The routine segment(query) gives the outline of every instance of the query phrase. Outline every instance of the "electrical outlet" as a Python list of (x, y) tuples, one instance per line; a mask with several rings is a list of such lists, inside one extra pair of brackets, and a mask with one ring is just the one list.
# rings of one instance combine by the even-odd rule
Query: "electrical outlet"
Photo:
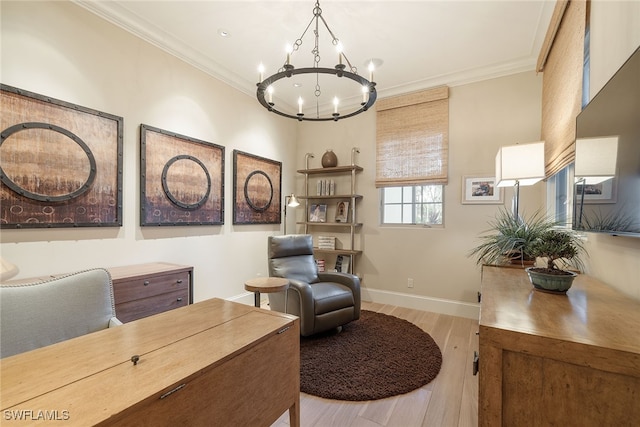
[(413, 278), (408, 278), (407, 284), (408, 288), (413, 288), (414, 286), (414, 282)]

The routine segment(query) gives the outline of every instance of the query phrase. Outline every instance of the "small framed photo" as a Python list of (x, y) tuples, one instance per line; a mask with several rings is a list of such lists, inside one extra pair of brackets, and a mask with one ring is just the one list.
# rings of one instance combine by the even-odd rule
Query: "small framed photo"
[(311, 204), (309, 212), (309, 222), (326, 222), (327, 204)]
[(588, 184), (584, 185), (581, 183), (576, 183), (576, 197), (580, 199), (584, 186), (584, 204), (603, 204), (616, 203), (616, 179), (614, 178), (597, 184)]
[(348, 222), (349, 202), (341, 201), (339, 201), (336, 206), (336, 212), (335, 221), (343, 223)]
[(496, 179), (492, 176), (463, 176), (462, 183), (462, 204), (503, 204), (503, 189), (496, 186)]

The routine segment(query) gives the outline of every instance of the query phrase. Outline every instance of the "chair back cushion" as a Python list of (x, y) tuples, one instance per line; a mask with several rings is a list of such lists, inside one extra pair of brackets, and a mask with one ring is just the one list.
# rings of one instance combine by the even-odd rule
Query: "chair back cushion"
[(280, 277), (298, 280), (308, 283), (314, 283), (318, 281), (318, 273), (316, 264), (313, 253), (313, 243), (311, 235), (286, 235), (282, 236), (269, 236), (268, 242), (269, 248), (269, 275), (273, 277)]
[(111, 319), (115, 317), (114, 299), (111, 277), (106, 269), (92, 269), (55, 278), (47, 281), (23, 284), (3, 284), (0, 288), (0, 357), (5, 357), (48, 345), (100, 330), (108, 328)]

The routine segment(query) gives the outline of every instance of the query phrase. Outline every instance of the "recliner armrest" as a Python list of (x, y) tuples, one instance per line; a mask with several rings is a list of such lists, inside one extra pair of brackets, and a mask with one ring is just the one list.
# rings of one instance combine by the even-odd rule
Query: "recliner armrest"
[(360, 296), (361, 293), (360, 288), (360, 280), (358, 276), (352, 274), (339, 272), (319, 272), (318, 275), (320, 281), (325, 282), (333, 282), (341, 284), (346, 286), (350, 288), (354, 294), (359, 297), (355, 298), (354, 297), (355, 303), (356, 318), (359, 318), (360, 312), (361, 301)]

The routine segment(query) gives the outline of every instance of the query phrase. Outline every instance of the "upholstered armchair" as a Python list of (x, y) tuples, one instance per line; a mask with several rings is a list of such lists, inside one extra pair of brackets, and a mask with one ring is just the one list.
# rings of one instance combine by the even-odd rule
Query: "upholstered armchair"
[(49, 280), (20, 284), (0, 284), (0, 354), (2, 358), (45, 346), (110, 327), (122, 324), (116, 317), (111, 276), (106, 269), (91, 269), (54, 278)]
[[(337, 328), (359, 318), (361, 302), (360, 293), (360, 281), (358, 277), (351, 274), (332, 272), (318, 272), (313, 253), (312, 235), (285, 235), (283, 236), (270, 236), (268, 242), (269, 276), (289, 279), (290, 283), (286, 299), (283, 292), (269, 294), (269, 302), (272, 310), (293, 314), (300, 317), (300, 330), (303, 337)], [(285, 311), (285, 300), (287, 305)]]

